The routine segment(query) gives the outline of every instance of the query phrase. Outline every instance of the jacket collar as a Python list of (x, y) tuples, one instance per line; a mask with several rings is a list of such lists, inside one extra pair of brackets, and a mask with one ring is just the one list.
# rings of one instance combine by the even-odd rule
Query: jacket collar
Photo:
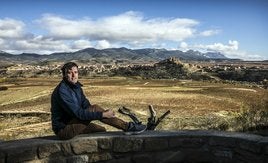
[(78, 80), (78, 82), (74, 84), (70, 82), (65, 78), (63, 78), (63, 82), (67, 84), (70, 88), (72, 88), (76, 89), (83, 86)]

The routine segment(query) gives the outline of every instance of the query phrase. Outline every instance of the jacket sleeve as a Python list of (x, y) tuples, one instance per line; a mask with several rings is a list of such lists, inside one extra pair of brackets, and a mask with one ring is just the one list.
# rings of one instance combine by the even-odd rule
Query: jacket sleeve
[(78, 104), (75, 98), (73, 98), (73, 95), (66, 89), (68, 88), (61, 87), (59, 90), (60, 106), (61, 104), (62, 108), (72, 116), (73, 116), (81, 120), (98, 120), (102, 119), (102, 113), (100, 112), (90, 112), (86, 109), (84, 109), (80, 106)]
[(85, 96), (82, 89), (81, 90), (81, 94), (82, 108), (84, 109), (88, 109), (91, 105), (89, 101)]

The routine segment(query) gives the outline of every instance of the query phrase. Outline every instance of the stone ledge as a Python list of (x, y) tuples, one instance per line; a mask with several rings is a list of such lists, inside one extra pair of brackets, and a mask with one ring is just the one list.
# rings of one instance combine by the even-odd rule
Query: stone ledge
[(1, 142), (0, 147), (0, 163), (11, 162), (38, 162), (42, 163), (51, 162), (97, 162), (101, 161), (110, 162), (262, 162), (264, 163), (268, 161), (268, 137), (234, 132), (209, 131), (195, 130), (181, 131), (147, 131), (139, 135), (124, 135), (123, 132), (110, 132), (81, 135), (66, 141), (59, 140), (54, 136), (18, 140)]

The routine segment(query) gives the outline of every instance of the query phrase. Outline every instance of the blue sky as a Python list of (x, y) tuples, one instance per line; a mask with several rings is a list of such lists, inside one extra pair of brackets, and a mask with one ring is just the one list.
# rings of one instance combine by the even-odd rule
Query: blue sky
[(268, 59), (268, 0), (199, 0), (157, 0), (153, 1), (143, 0), (39, 0), (2, 0), (0, 3), (0, 50), (16, 54), (24, 52), (32, 52), (42, 54), (49, 54), (55, 52), (65, 52), (74, 51), (88, 47), (92, 47), (100, 49), (107, 48), (125, 47), (133, 49), (146, 48), (163, 48), (171, 50), (179, 50), (186, 51), (190, 49), (197, 50), (204, 52), (211, 51), (215, 51), (220, 52), (231, 58), (240, 58), (246, 60), (259, 60)]

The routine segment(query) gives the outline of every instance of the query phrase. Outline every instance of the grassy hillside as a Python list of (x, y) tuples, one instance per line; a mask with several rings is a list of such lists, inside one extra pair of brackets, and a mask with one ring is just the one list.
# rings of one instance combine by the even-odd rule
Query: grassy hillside
[[(188, 80), (146, 80), (130, 78), (115, 77), (113, 78), (80, 79), (84, 86), (84, 91), (86, 95), (90, 100), (92, 104), (97, 104), (103, 107), (112, 109), (116, 111), (121, 106), (125, 106), (133, 110), (142, 121), (146, 124), (149, 113), (148, 110), (148, 105), (153, 105), (159, 115), (170, 109), (171, 113), (157, 129), (158, 130), (202, 129), (211, 129), (237, 131), (244, 131), (261, 126), (268, 126), (268, 91), (264, 89), (252, 87), (248, 85), (235, 85), (219, 83), (200, 82)], [(6, 140), (49, 135), (53, 134), (51, 130), (50, 117), (50, 96), (53, 89), (61, 79), (59, 78), (54, 79), (38, 78), (31, 78), (27, 79), (0, 79), (0, 86), (9, 88), (0, 92), (0, 128), (2, 132), (0, 134), (0, 139)], [(116, 115), (129, 122), (129, 118), (118, 113)], [(109, 130), (115, 130), (117, 129), (104, 125)]]

